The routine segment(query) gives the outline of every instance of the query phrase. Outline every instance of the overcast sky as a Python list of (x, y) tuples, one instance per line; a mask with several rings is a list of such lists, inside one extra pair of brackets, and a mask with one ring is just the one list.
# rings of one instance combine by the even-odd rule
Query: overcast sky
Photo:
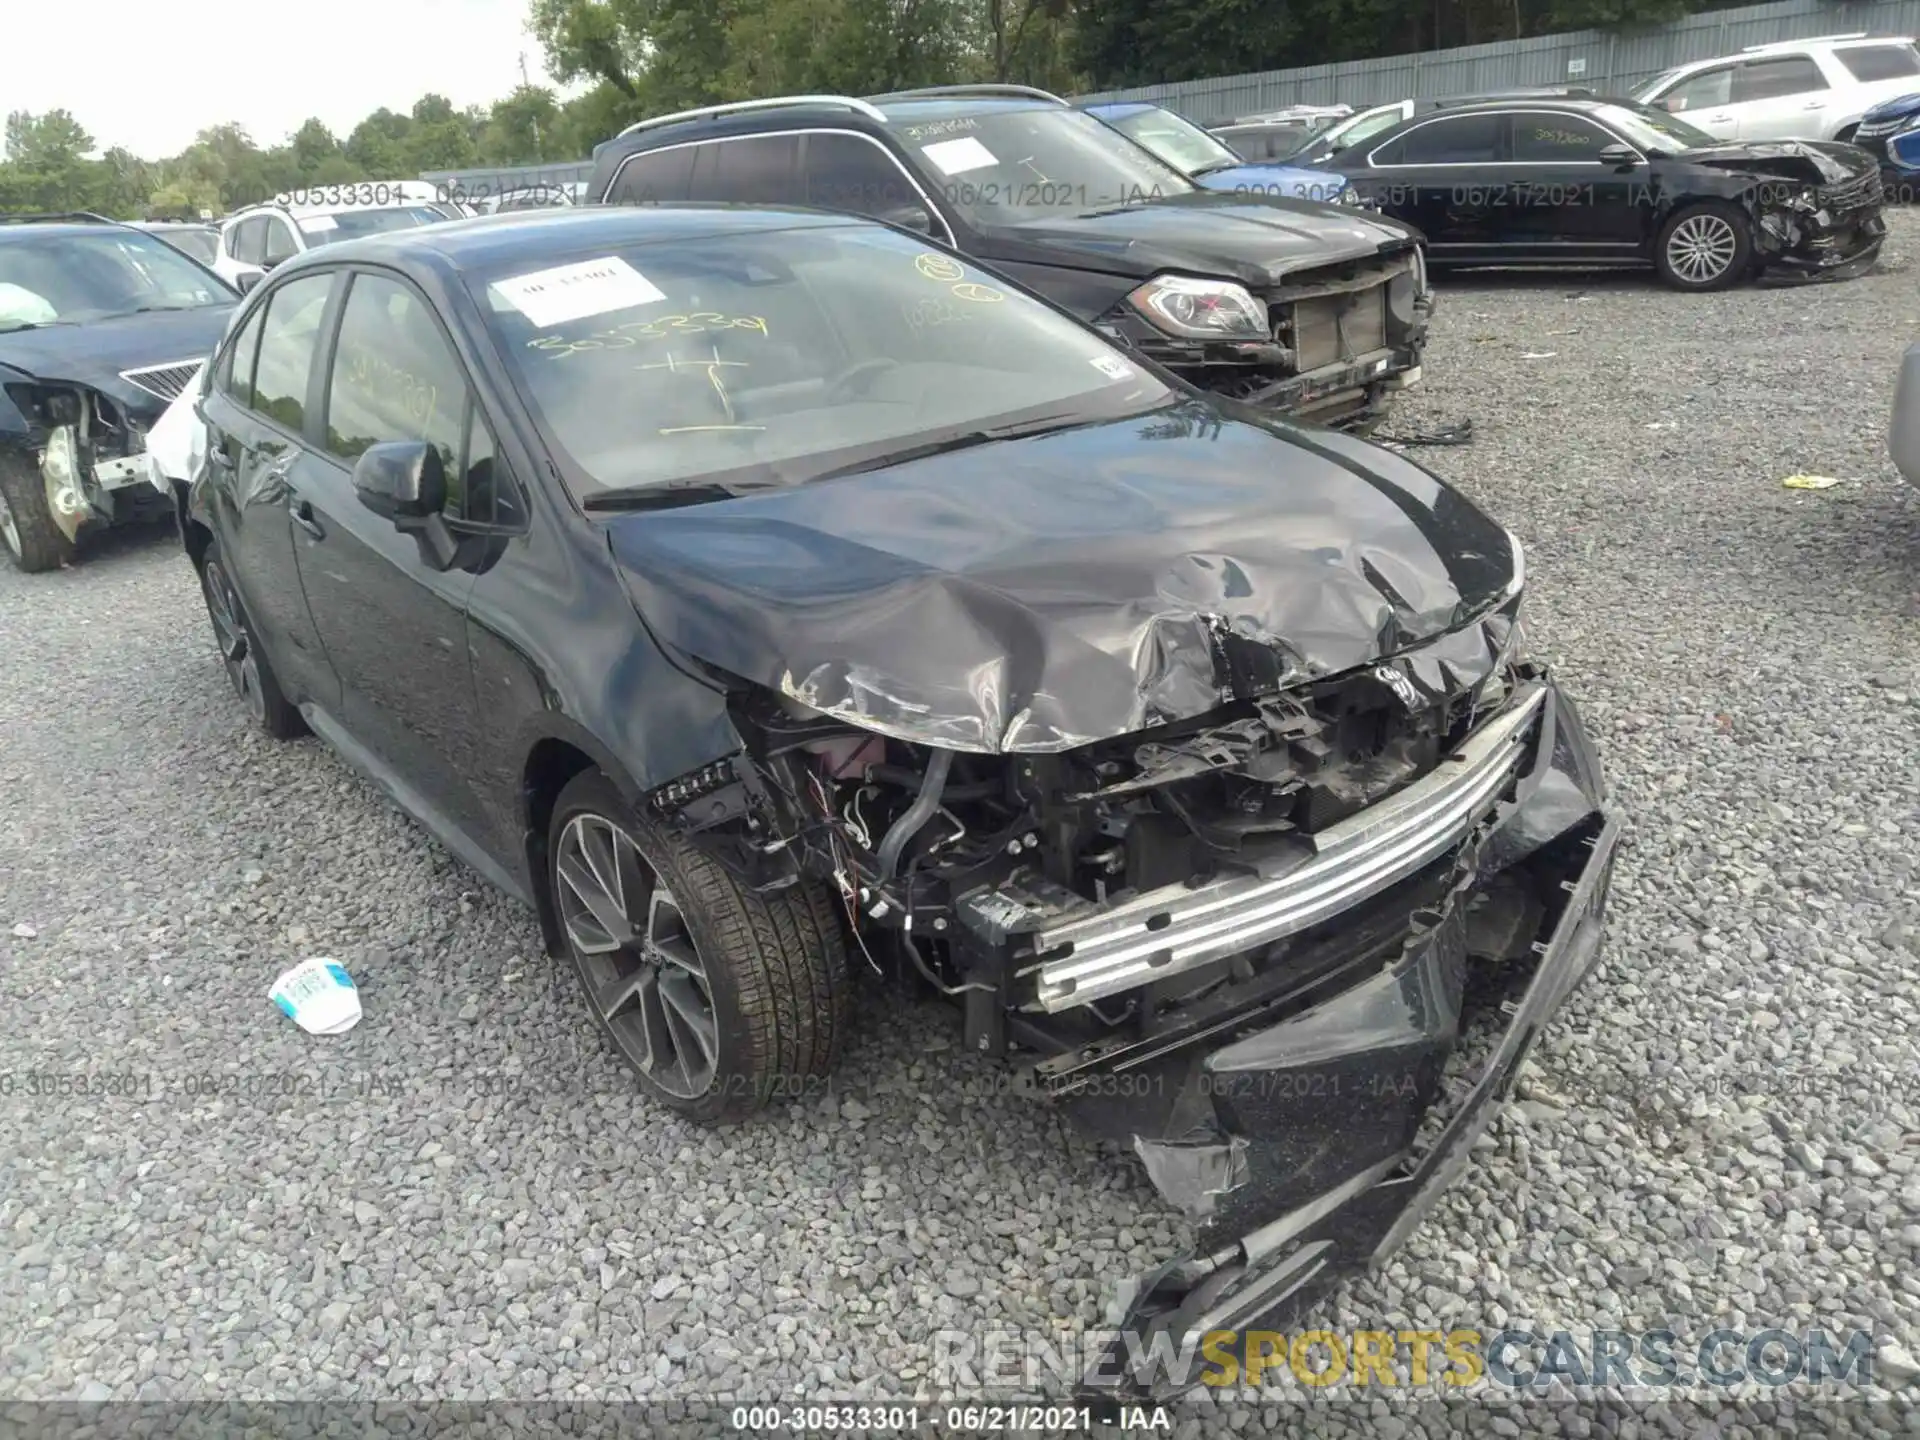
[(524, 30), (528, 0), (325, 0), (313, 5), (266, 6), (234, 0), (198, 0), (192, 5), (138, 5), (119, 0), (16, 0), (6, 6), (4, 75), (0, 77), (0, 111), (68, 109), (103, 149), (118, 145), (150, 160), (177, 154), (205, 126), (237, 121), (262, 147), (281, 142), (308, 116), (319, 116), (341, 139), (365, 114), (384, 105), (404, 112), (423, 92), (439, 91), (459, 106), (490, 103), (519, 84), (522, 53), (534, 84), (548, 83), (539, 46)]

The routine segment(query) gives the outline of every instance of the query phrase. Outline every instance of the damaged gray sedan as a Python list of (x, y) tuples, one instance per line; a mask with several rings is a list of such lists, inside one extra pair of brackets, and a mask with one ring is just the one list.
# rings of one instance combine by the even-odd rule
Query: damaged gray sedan
[[(899, 1004), (898, 989), (855, 985), (848, 955), (954, 1000), (969, 1051), (1012, 1065), (1029, 1090), (1129, 1143), (1168, 1202), (1206, 1219), (1205, 1247), (1135, 1287), (1134, 1331), (1241, 1328), (1394, 1247), (1465, 1161), (1546, 1020), (1596, 963), (1615, 839), (1597, 759), (1572, 704), (1522, 643), (1525, 572), (1519, 542), (1446, 483), (1392, 451), (1204, 394), (954, 252), (886, 226), (809, 211), (611, 207), (474, 221), (340, 244), (287, 263), (250, 298), (208, 374), (208, 456), (180, 510), (227, 674), (270, 734), (314, 729), (490, 879), (536, 908), (551, 952), (577, 968), (588, 1014), (657, 1101), (701, 1122), (734, 1120), (829, 1073), (850, 1007)], [(1462, 1093), (1448, 1090), (1447, 1061), (1476, 1019), (1493, 1024), (1491, 1048)], [(438, 411), (414, 409), (393, 375), (432, 376)], [(313, 396), (290, 437), (282, 395)], [(1118, 1373), (1120, 1397), (1153, 1386)]]

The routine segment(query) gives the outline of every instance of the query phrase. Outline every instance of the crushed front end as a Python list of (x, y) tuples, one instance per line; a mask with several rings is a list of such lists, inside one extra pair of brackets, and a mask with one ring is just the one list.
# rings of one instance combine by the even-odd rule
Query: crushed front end
[(24, 422), (24, 432), (13, 437), (16, 450), (9, 463), (37, 474), (43, 488), (46, 511), (69, 545), (86, 525), (106, 526), (165, 513), (168, 506), (152, 487), (146, 443), (149, 428), (199, 369), (202, 361), (193, 359), (121, 372), (112, 391), (72, 380), (18, 375), (3, 382), (7, 397)]
[[(1522, 649), (1518, 577), (1509, 600), (1453, 633), (1339, 675), (1278, 686), (1261, 647), (1216, 634), (1217, 681), (1231, 702), (1193, 719), (1047, 752), (956, 751), (878, 730), (872, 697), (862, 725), (788, 695), (739, 688), (734, 719), (748, 750), (654, 792), (655, 813), (765, 887), (806, 872), (831, 878), (862, 947), (959, 1001), (970, 1051), (1007, 1058), (1031, 1092), (1068, 1106), (1093, 1129), (1128, 1142), (1167, 1201), (1205, 1222), (1202, 1250), (1132, 1284), (1129, 1356), (1163, 1354), (1152, 1333), (1246, 1328), (1392, 1250), (1459, 1170), (1547, 1018), (1596, 961), (1616, 828), (1605, 812), (1601, 770), (1572, 705)], [(1477, 1010), (1498, 1015), (1505, 1032), (1463, 1101), (1448, 1103), (1446, 1065)], [(1089, 1392), (1108, 1401), (1165, 1397), (1177, 1383), (1120, 1366), (1102, 1368)]]
[(1782, 142), (1765, 147), (1764, 158), (1742, 164), (1750, 180), (1743, 196), (1754, 218), (1755, 257), (1760, 266), (1810, 276), (1851, 277), (1871, 268), (1885, 242), (1886, 228), (1883, 215), (1885, 192), (1878, 163), (1854, 146), (1811, 142)]
[(1178, 288), (1179, 276), (1148, 283), (1099, 319), (1099, 326), (1199, 387), (1232, 400), (1364, 434), (1379, 423), (1394, 392), (1418, 383), (1434, 302), (1420, 245), (1411, 242), (1386, 253), (1292, 272), (1261, 289), (1220, 299), (1200, 289), (1240, 290), (1200, 281), (1189, 295)]

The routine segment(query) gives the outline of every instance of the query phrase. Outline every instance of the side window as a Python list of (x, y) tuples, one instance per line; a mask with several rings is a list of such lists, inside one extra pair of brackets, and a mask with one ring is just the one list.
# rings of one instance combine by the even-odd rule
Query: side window
[(1789, 56), (1752, 62), (1740, 68), (1733, 78), (1733, 103), (1742, 103), (1826, 90), (1830, 88), (1815, 62), (1809, 56)]
[(1599, 152), (1613, 142), (1612, 137), (1585, 120), (1572, 115), (1518, 114), (1513, 117), (1512, 160), (1542, 163), (1596, 162)]
[(270, 265), (292, 258), (298, 251), (291, 227), (285, 220), (276, 216), (268, 218), (264, 254), (264, 263)]
[(1406, 117), (1399, 107), (1390, 107), (1376, 114), (1363, 116), (1357, 120), (1333, 142), (1333, 150), (1338, 151), (1345, 150), (1384, 132), (1401, 122)]
[(803, 203), (799, 172), (799, 135), (758, 135), (694, 146), (697, 155), (688, 196), (689, 200), (771, 205)]
[(697, 146), (683, 146), (676, 148), (639, 154), (631, 157), (624, 162), (606, 198), (607, 204), (638, 204), (671, 202), (686, 200)]
[(214, 386), (244, 408), (252, 408), (254, 370), (264, 316), (263, 310), (257, 310), (224, 353)]
[(481, 524), (516, 525), (523, 519), (511, 487), (498, 478), (497, 450), (490, 430), (479, 414), (478, 407), (470, 404), (464, 455), (461, 464), (464, 507), (458, 512), (461, 518)]
[(1723, 67), (1699, 73), (1675, 85), (1655, 102), (1673, 114), (1718, 107), (1731, 103), (1733, 67)]
[(1497, 113), (1453, 117), (1430, 122), (1408, 132), (1392, 145), (1393, 154), (1379, 157), (1382, 164), (1422, 165), (1484, 163), (1498, 160), (1500, 148), (1500, 134), (1505, 116)]
[(845, 133), (821, 134), (806, 136), (804, 204), (821, 208), (875, 215), (907, 206), (925, 204), (898, 163), (881, 146), (858, 135)]
[(467, 422), (468, 394), (464, 369), (439, 328), (427, 303), (411, 288), (382, 276), (363, 274), (355, 276), (343, 312), (329, 383), (326, 422), (326, 448), (348, 464), (376, 442), (425, 441), (439, 450), (448, 482), (449, 512), (464, 515), (466, 488), (461, 466)]
[(1857, 81), (1868, 83), (1882, 80), (1920, 76), (1920, 52), (1911, 44), (1861, 46), (1836, 49), (1832, 53)]
[(295, 433), (303, 429), (308, 382), (320, 335), (320, 325), (334, 277), (330, 272), (300, 277), (275, 290), (268, 300), (255, 363), (252, 408)]
[(267, 234), (267, 216), (254, 216), (241, 221), (234, 229), (229, 253), (236, 261), (259, 266), (264, 263)]

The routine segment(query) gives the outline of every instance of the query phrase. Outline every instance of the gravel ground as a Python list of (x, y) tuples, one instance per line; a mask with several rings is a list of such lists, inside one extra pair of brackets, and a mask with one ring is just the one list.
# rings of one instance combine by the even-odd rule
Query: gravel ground
[[(931, 1331), (1099, 1324), (1102, 1276), (1149, 1267), (1184, 1236), (1132, 1166), (1077, 1136), (958, 1052), (956, 1022), (934, 1005), (862, 1025), (832, 1092), (726, 1134), (694, 1130), (641, 1101), (589, 1031), (571, 981), (541, 956), (532, 917), (485, 889), (313, 740), (280, 746), (250, 734), (214, 660), (190, 570), (163, 534), (109, 536), (79, 568), (42, 578), (0, 569), (1, 696), (0, 1001), (7, 1008), (0, 1099), (0, 1392), (17, 1398), (805, 1398), (902, 1395), (928, 1379)], [(1345, 1288), (1320, 1312), (1327, 1325), (1601, 1327), (1868, 1327), (1889, 1338), (1881, 1375), (1913, 1366), (1920, 1295), (1920, 911), (1914, 873), (1920, 850), (1920, 505), (1883, 456), (1894, 360), (1920, 329), (1920, 215), (1900, 214), (1879, 272), (1849, 284), (1680, 298), (1627, 278), (1449, 282), (1422, 391), (1400, 424), (1474, 418), (1474, 444), (1418, 453), (1509, 523), (1529, 547), (1532, 636), (1581, 701), (1632, 829), (1617, 877), (1607, 968), (1564, 1011), (1472, 1169), (1383, 1274)], [(1318, 1398), (1314, 1430), (1633, 1431), (1618, 1409), (1394, 1415), (1368, 1399)], [(282, 967), (315, 953), (344, 960), (362, 985), (367, 1018), (346, 1038), (303, 1036), (265, 998)], [(131, 1075), (135, 1097), (27, 1094), (27, 1075)], [(1303, 1413), (1236, 1410), (1232, 1424), (1284, 1429)], [(1795, 471), (1843, 478), (1820, 493), (1781, 488)], [(1914, 1413), (1856, 1408), (1856, 1418), (1893, 1431)]]

